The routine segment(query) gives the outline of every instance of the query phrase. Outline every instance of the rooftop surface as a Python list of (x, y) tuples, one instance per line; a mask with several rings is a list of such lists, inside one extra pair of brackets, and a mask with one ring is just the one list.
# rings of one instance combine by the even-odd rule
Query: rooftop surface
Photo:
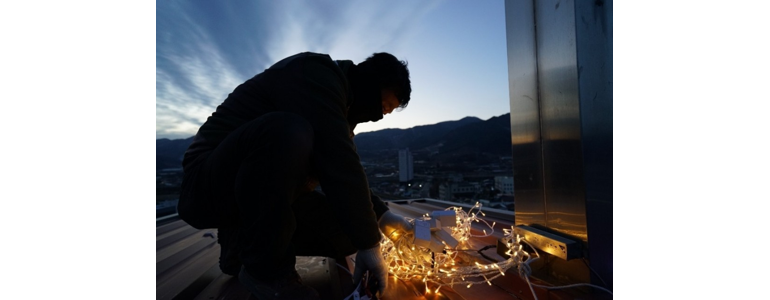
[[(174, 216), (157, 218), (156, 237), (156, 299), (256, 299), (243, 288), (236, 278), (222, 273), (218, 268), (219, 246), (216, 241), (216, 229), (197, 230)], [(424, 284), (418, 280), (407, 281), (391, 278), (382, 299), (534, 299), (528, 283), (511, 269), (506, 275), (493, 280), (489, 284), (474, 284), (470, 289), (460, 283), (452, 288), (442, 287), (438, 293), (426, 290)], [(298, 257), (297, 268), (305, 283), (315, 288), (324, 299), (346, 299), (354, 290), (350, 274), (354, 265), (351, 254), (344, 263), (330, 258), (320, 257)], [(436, 210), (443, 210), (448, 207), (463, 205), (432, 199), (414, 199), (410, 200), (389, 201), (388, 206), (393, 212), (412, 218), (416, 218)], [(502, 229), (513, 226), (513, 212), (482, 208), (487, 215), (483, 218), (490, 223), (495, 222), (495, 231), (491, 236), (471, 239), (468, 246), (477, 250), (496, 243), (503, 235)], [(611, 295), (585, 287), (555, 290), (533, 287), (538, 299), (611, 299)], [(468, 260), (488, 263), (506, 260), (492, 248), (482, 252), (466, 251)], [(531, 281), (548, 287), (549, 283), (530, 277)], [(473, 226), (474, 234), (482, 235), (481, 228)]]

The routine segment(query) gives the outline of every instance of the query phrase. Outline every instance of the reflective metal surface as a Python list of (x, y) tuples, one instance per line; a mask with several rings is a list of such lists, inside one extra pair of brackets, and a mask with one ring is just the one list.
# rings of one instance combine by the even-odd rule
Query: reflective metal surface
[(539, 101), (537, 82), (537, 61), (534, 12), (533, 2), (529, 1), (506, 1), (505, 5), (508, 58), (511, 130), (513, 167), (514, 175), (514, 189), (516, 217), (516, 224), (545, 224), (545, 217), (543, 193), (542, 155), (541, 151)]
[(548, 232), (524, 225), (515, 226), (515, 233), (519, 236), (523, 237), (529, 244), (550, 254), (558, 257), (564, 260), (570, 260), (576, 258), (580, 258), (582, 255), (577, 242), (571, 240), (558, 235), (552, 234)]
[(583, 156), (586, 215), (588, 230), (590, 265), (596, 274), (592, 274), (592, 282), (602, 282), (611, 288), (613, 284), (613, 210), (612, 206), (613, 192), (613, 96), (612, 80), (613, 76), (612, 27), (612, 1), (581, 1), (576, 3), (575, 10), (581, 21), (576, 23), (577, 56), (579, 76), (579, 89)]
[[(544, 210), (546, 217), (545, 224), (530, 224), (581, 241), (587, 246), (587, 237), (580, 137), (580, 113), (579, 109), (575, 31), (574, 1), (545, 0), (535, 2), (535, 11), (538, 78), (541, 136), (543, 164)], [(562, 280), (558, 284), (590, 281), (590, 272), (584, 264), (572, 268), (562, 267), (569, 262), (553, 257), (547, 257), (545, 266), (536, 273), (551, 280)]]
[(516, 213), (515, 224), (530, 226), (561, 235), (580, 242), (589, 263), (574, 260), (566, 261), (553, 257), (547, 257), (539, 274), (561, 282), (587, 282), (612, 287), (612, 22), (612, 1), (587, 1), (540, 0), (536, 1), (506, 1), (506, 24), (508, 44), (508, 59)]

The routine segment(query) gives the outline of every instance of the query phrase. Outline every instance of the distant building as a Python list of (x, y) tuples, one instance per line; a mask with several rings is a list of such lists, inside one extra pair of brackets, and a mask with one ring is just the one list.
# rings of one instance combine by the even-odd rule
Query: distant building
[(451, 191), (451, 187), (450, 185), (446, 183), (442, 183), (439, 187), (439, 199), (444, 200), (451, 201), (453, 195)]
[(444, 200), (450, 201), (456, 198), (462, 198), (460, 197), (471, 198), (475, 194), (479, 192), (479, 188), (478, 184), (474, 184), (465, 182), (458, 183), (454, 182), (444, 182), (439, 187), (439, 199)]
[(413, 171), (413, 157), (411, 153), (408, 148), (407, 149), (399, 150), (399, 182), (408, 182), (412, 180), (414, 176)]
[(430, 196), (430, 184), (426, 183), (423, 183), (418, 186), (419, 192), (420, 197), (425, 198), (431, 197)]
[(452, 173), (447, 176), (447, 179), (453, 182), (462, 182), (464, 181), (464, 177), (463, 174), (459, 173)]
[(495, 176), (495, 189), (497, 189), (502, 194), (513, 194), (514, 187), (513, 182), (513, 177), (507, 176)]

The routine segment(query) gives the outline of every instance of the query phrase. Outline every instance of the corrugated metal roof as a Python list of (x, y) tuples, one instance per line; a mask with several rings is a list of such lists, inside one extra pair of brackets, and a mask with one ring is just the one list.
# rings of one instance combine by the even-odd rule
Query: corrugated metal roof
[[(156, 231), (156, 299), (255, 299), (240, 285), (237, 278), (221, 273), (218, 267), (219, 246), (216, 242), (216, 229), (198, 230), (191, 227), (179, 219), (168, 218), (164, 220), (159, 219)], [(492, 285), (476, 284), (471, 288), (456, 284), (454, 289), (443, 287), (438, 294), (426, 293), (422, 282), (390, 281), (383, 299), (533, 299), (528, 284), (514, 272), (507, 272), (511, 274), (491, 281)], [(298, 265), (302, 263), (307, 264), (308, 268), (321, 271), (314, 274), (300, 274), (304, 277), (314, 275), (313, 284), (303, 279), (307, 284), (315, 287), (321, 295), (331, 299), (344, 299), (354, 288), (351, 283), (350, 272), (353, 266), (350, 257), (347, 262), (336, 262), (332, 259), (298, 258)], [(442, 210), (451, 206), (463, 206), (459, 204), (431, 199), (415, 199), (411, 200), (388, 201), (388, 205), (393, 212), (409, 217), (416, 218), (436, 210)], [(470, 246), (474, 249), (480, 249), (487, 245), (495, 245), (498, 238), (502, 237), (502, 229), (511, 227), (513, 223), (513, 212), (483, 208), (486, 215), (485, 219), (491, 222), (496, 222), (494, 235), (488, 237), (471, 239)], [(535, 289), (539, 299), (611, 299), (611, 295), (599, 293), (593, 294), (586, 289), (555, 290)], [(504, 260), (493, 248), (484, 252), (490, 258)], [(472, 251), (469, 253), (481, 262), (488, 262), (480, 255)], [(548, 285), (545, 281), (538, 283)]]

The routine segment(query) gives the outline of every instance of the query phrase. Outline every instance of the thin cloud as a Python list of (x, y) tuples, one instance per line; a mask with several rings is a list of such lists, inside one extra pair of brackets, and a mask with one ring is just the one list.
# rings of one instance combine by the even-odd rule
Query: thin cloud
[(160, 1), (157, 5), (156, 63), (156, 138), (184, 138), (194, 135), (198, 128), (236, 86), (283, 58), (305, 50), (330, 54), (336, 59), (350, 59), (358, 62), (377, 51), (395, 51), (408, 41), (423, 16), (435, 7), (440, 1), (373, 2), (369, 1), (290, 1), (283, 1), (211, 2)]

